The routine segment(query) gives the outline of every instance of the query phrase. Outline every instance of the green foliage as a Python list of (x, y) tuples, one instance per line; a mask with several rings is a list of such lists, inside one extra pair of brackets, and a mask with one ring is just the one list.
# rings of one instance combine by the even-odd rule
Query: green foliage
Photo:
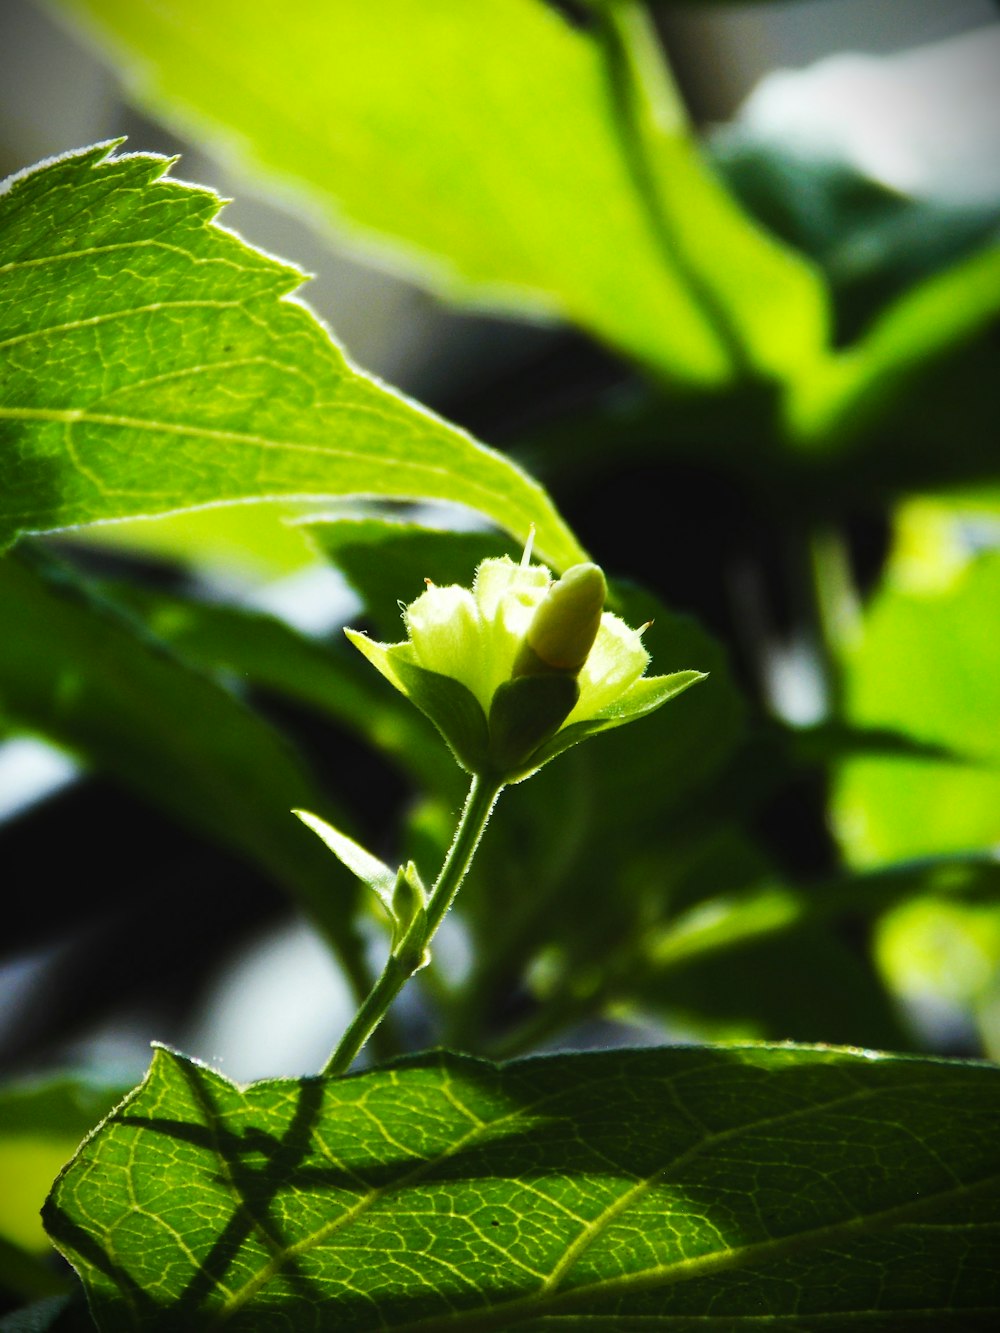
[(6, 545), (19, 533), (249, 498), (366, 493), (394, 497), (430, 496), (477, 507), (522, 537), (536, 524), (539, 544), (556, 564), (571, 563), (582, 554), (541, 489), (507, 461), (352, 368), (314, 316), (291, 296), (304, 277), (299, 270), (269, 258), (212, 223), (222, 202), (212, 193), (162, 178), (170, 162), (148, 153), (110, 157), (111, 144), (68, 155), (12, 179), (0, 200), (0, 264), (5, 277), (0, 319), (0, 345), (6, 350), (0, 404), (7, 472), (0, 514), (0, 540)]
[[(641, 5), (634, 0), (595, 5), (592, 24), (574, 27), (542, 0), (484, 0), (457, 22), (448, 0), (393, 0), (392, 16), (361, 3), (300, 5), (284, 19), (280, 43), (242, 7), (175, 0), (156, 6), (112, 0), (63, 0), (123, 62), (135, 94), (159, 113), (211, 142), (240, 166), (296, 193), (337, 229), (357, 229), (358, 244), (443, 293), (530, 315), (549, 313), (571, 320), (673, 382), (716, 388), (750, 376), (781, 385), (772, 408), (781, 438), (811, 450), (865, 436), (912, 387), (922, 366), (982, 330), (1000, 305), (995, 244), (904, 292), (854, 346), (832, 350), (826, 285), (806, 257), (762, 230), (738, 205), (696, 150)], [(982, 238), (982, 227), (967, 234), (970, 247)]]
[[(525, 314), (566, 317), (662, 372), (696, 383), (723, 382), (734, 370), (725, 337), (678, 254), (665, 254), (664, 236), (634, 169), (633, 152), (644, 153), (621, 109), (599, 36), (576, 29), (538, 0), (480, 0), (456, 22), (451, 0), (391, 0), (390, 6), (300, 4), (283, 16), (277, 43), (265, 8), (178, 0), (157, 7), (102, 0), (75, 0), (66, 7), (127, 60), (133, 87), (146, 103), (217, 144), (241, 165), (294, 190), (324, 221), (357, 229), (358, 243), (440, 290)], [(670, 221), (716, 214), (714, 187), (693, 158), (685, 164), (682, 190), (669, 206)], [(671, 109), (670, 139), (687, 139), (679, 104)], [(719, 209), (720, 240), (739, 233)]]
[[(561, 1056), (498, 1067), (456, 1056), (429, 1056), (349, 1079), (263, 1082), (241, 1090), (206, 1068), (160, 1049), (145, 1083), (98, 1131), (59, 1180), (45, 1211), (49, 1231), (83, 1274), (95, 1315), (104, 1333), (203, 1328), (224, 1320), (232, 1329), (369, 1329), (375, 1312), (381, 1327), (415, 1329), (541, 1328), (554, 1318), (674, 1327), (677, 1320), (720, 1328), (760, 1311), (763, 1289), (771, 1319), (854, 1321), (887, 1330), (932, 1317), (977, 1320), (994, 1307), (998, 1148), (994, 1127), (998, 1070), (833, 1051), (752, 1047)], [(957, 1303), (952, 1279), (961, 1269), (981, 1275), (964, 1282)]]
[(434, 742), (432, 730), (414, 710), (383, 687), (345, 641), (328, 644), (306, 637), (278, 618), (243, 607), (157, 591), (131, 583), (101, 584), (110, 599), (140, 618), (154, 638), (170, 645), (177, 656), (200, 671), (219, 675), (230, 684), (235, 680), (307, 706), (376, 745), (380, 751), (418, 784), (437, 791), (458, 793), (462, 783), (453, 765)]
[[(105, 1116), (130, 1091), (130, 1084), (102, 1082), (92, 1077), (68, 1076), (29, 1080), (0, 1086), (0, 1177), (4, 1182), (0, 1198), (0, 1286), (24, 1298), (45, 1297), (68, 1290), (69, 1278), (45, 1261), (49, 1246), (40, 1219), (40, 1210), (55, 1174), (67, 1163), (94, 1123)], [(0, 1319), (0, 1328), (7, 1330), (7, 1321)]]
[[(321, 1076), (238, 1085), (160, 1046), (145, 1082), (113, 1111), (124, 1088), (75, 1077), (0, 1092), (0, 1298), (36, 1303), (0, 1319), (2, 1332), (277, 1330), (823, 1327), (988, 1329), (998, 1320), (996, 1067), (925, 1052), (1000, 1052), (1000, 797), (995, 319), (1000, 306), (997, 210), (905, 199), (839, 163), (805, 160), (731, 130), (700, 147), (660, 51), (648, 6), (627, 0), (561, 5), (542, 0), (315, 0), (285, 7), (186, 0), (66, 0), (142, 104), (355, 247), (445, 298), (518, 317), (565, 321), (602, 343), (601, 359), (566, 340), (575, 378), (487, 366), (485, 393), (463, 400), (454, 366), (449, 410), (510, 447), (501, 454), (355, 367), (298, 297), (303, 273), (218, 226), (219, 196), (169, 177), (169, 159), (102, 143), (24, 170), (0, 193), (0, 736), (39, 735), (160, 812), (162, 831), (129, 862), (129, 905), (178, 824), (232, 852), (289, 892), (330, 946), (360, 1005)], [(406, 636), (399, 614), (431, 584), (469, 586), (481, 560), (519, 556), (533, 528), (539, 557), (560, 572), (594, 552), (609, 572), (608, 609), (642, 632), (652, 663), (621, 706), (566, 725), (578, 678), (521, 672), (525, 636), (503, 627), (514, 668), (481, 699), (455, 675), (406, 662), (403, 695), (375, 674), (340, 631), (311, 637), (240, 599), (217, 573), (234, 556), (250, 582), (329, 561), (359, 597), (350, 627), (374, 650)], [(467, 710), (457, 752), (476, 771), (493, 713), (533, 692), (531, 751), (491, 818), (499, 777), (479, 774), (456, 825), (465, 776), (420, 706)], [(60, 895), (30, 864), (8, 896), (13, 954), (73, 946), (54, 907)], [(784, 655), (806, 659), (818, 683), (815, 723), (797, 727), (774, 716)], [(492, 528), (435, 529), (384, 502), (462, 504)], [(79, 865), (72, 892), (88, 894), (87, 932), (103, 928), (102, 866)], [(550, 1048), (648, 1036), (653, 1049), (553, 1055)], [(36, 1213), (52, 1177), (70, 1157), (44, 1207), (47, 1230), (82, 1282), (44, 1245)], [(127, 951), (139, 958), (168, 921), (150, 918)], [(343, 1077), (375, 1027), (374, 1068)], [(113, 808), (100, 832), (109, 847), (131, 832)], [(674, 1038), (769, 1043), (660, 1049)], [(33, 906), (52, 915), (50, 935), (24, 924)], [(964, 495), (927, 504), (925, 492), (958, 483)], [(254, 924), (234, 897), (233, 927)], [(198, 951), (197, 912), (183, 946)]]
[(183, 666), (134, 622), (66, 569), (25, 549), (0, 561), (0, 608), (5, 623), (19, 626), (0, 661), (0, 705), (6, 726), (47, 735), (186, 822), (264, 865), (306, 905), (356, 974), (357, 947), (347, 914), (354, 890), (344, 882), (341, 904), (331, 902), (330, 866), (308, 833), (288, 817), (290, 808), (327, 806), (298, 759), (266, 723), (213, 681)]
[(88, 1078), (66, 1076), (54, 1079), (11, 1084), (0, 1087), (0, 1166), (5, 1184), (0, 1203), (0, 1237), (30, 1250), (45, 1249), (45, 1239), (37, 1213), (54, 1175), (71, 1156), (87, 1132), (131, 1090), (128, 1084), (104, 1084)]
[(903, 554), (897, 559), (897, 578), (887, 583), (867, 616), (862, 636), (847, 658), (848, 710), (861, 725), (891, 727), (946, 748), (954, 758), (946, 763), (903, 757), (863, 757), (842, 766), (834, 808), (847, 852), (857, 864), (874, 864), (945, 852), (987, 850), (1000, 842), (1000, 734), (983, 719), (1000, 717), (1000, 645), (997, 634), (997, 608), (1000, 603), (1000, 556), (987, 551), (921, 585), (918, 572), (907, 585)]

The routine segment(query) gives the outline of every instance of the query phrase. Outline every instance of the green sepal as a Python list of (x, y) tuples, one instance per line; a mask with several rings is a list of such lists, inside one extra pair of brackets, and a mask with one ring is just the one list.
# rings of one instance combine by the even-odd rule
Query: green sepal
[(541, 745), (531, 757), (531, 764), (509, 781), (520, 781), (536, 772), (539, 768), (566, 750), (593, 735), (638, 719), (651, 713), (699, 681), (706, 678), (707, 673), (695, 671), (682, 671), (663, 676), (643, 677), (636, 681), (622, 697), (600, 714), (560, 730), (549, 740)]
[(345, 634), (353, 645), (370, 661), (373, 666), (431, 720), (443, 737), (461, 767), (474, 775), (483, 772), (487, 764), (488, 736), (486, 716), (474, 694), (458, 680), (419, 666), (413, 659), (413, 649), (410, 643), (382, 644), (357, 631), (346, 629)]
[(482, 773), (487, 766), (489, 738), (486, 717), (480, 704), (468, 687), (452, 677), (430, 671), (411, 662), (402, 653), (392, 657), (392, 668), (407, 696), (435, 725), (451, 749), (458, 763), (471, 774)]
[(384, 863), (353, 840), (313, 813), (300, 809), (291, 811), (320, 838), (348, 870), (369, 887), (379, 900), (391, 920), (395, 920), (394, 900), (397, 875)]
[(507, 681), (498, 687), (492, 701), (489, 720), (489, 757), (491, 769), (498, 775), (518, 774), (537, 749), (555, 733), (572, 711), (579, 698), (579, 687), (575, 674), (549, 674), (522, 676)]

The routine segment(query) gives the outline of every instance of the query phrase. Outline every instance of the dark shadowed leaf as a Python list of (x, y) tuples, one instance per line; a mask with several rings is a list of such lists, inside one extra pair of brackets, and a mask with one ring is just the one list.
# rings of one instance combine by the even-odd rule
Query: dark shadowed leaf
[(348, 878), (290, 811), (299, 806), (339, 817), (285, 740), (210, 677), (182, 662), (140, 624), (61, 565), (27, 549), (0, 560), (0, 620), (18, 630), (7, 636), (0, 659), (0, 712), (11, 726), (43, 735), (118, 779), (145, 799), (261, 865), (298, 898), (326, 935), (352, 956), (350, 919), (356, 894)]
[(338, 631), (332, 645), (309, 638), (272, 616), (246, 608), (161, 593), (118, 582), (109, 588), (112, 598), (140, 615), (151, 630), (187, 661), (204, 670), (218, 672), (310, 706), (374, 744), (405, 772), (432, 790), (457, 794), (464, 789), (463, 777), (426, 720), (406, 699), (384, 688), (379, 677)]

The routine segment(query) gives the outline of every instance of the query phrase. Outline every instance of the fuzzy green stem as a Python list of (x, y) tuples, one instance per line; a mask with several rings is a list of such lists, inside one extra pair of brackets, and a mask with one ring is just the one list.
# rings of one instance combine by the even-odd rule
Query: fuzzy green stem
[(427, 902), (425, 913), (418, 916), (402, 940), (395, 944), (380, 975), (321, 1072), (326, 1076), (345, 1073), (382, 1020), (391, 1004), (406, 983), (422, 964), (423, 957), (463, 882), (503, 784), (477, 775), (473, 780), (457, 826), (455, 836)]

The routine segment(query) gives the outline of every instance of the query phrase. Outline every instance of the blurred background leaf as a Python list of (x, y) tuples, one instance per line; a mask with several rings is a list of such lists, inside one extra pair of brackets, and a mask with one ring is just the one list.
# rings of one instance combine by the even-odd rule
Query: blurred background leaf
[[(230, 153), (304, 195), (319, 215), (357, 222), (370, 235), (394, 237), (403, 262), (444, 287), (482, 289), (483, 296), (534, 314), (607, 308), (619, 301), (614, 332), (628, 343), (656, 342), (660, 326), (676, 327), (674, 351), (696, 377), (718, 377), (726, 369), (710, 330), (676, 281), (664, 273), (639, 202), (633, 198), (607, 115), (600, 62), (591, 42), (542, 5), (489, 0), (456, 26), (452, 6), (400, 4), (376, 16), (361, 6), (297, 5), (274, 42), (268, 22), (247, 22), (246, 9), (85, 5), (75, 7), (116, 50), (128, 53), (136, 89)], [(596, 258), (606, 233), (621, 258), (610, 273)], [(317, 49), (327, 54), (319, 67), (310, 58)]]
[(185, 666), (129, 617), (48, 556), (25, 550), (0, 561), (0, 599), (5, 619), (19, 628), (0, 660), (0, 707), (6, 726), (45, 735), (180, 819), (265, 866), (308, 910), (361, 989), (366, 978), (351, 920), (356, 893), (350, 878), (336, 870), (308, 832), (288, 812), (294, 807), (332, 809), (292, 751), (263, 721), (210, 678)]
[(855, 864), (870, 865), (939, 853), (987, 850), (1000, 844), (1000, 731), (993, 723), (1000, 715), (1000, 636), (997, 632), (1000, 601), (1000, 554), (992, 550), (975, 554), (961, 548), (961, 523), (938, 506), (913, 504), (899, 519), (897, 547), (885, 582), (866, 615), (859, 639), (845, 662), (848, 716), (859, 725), (890, 727), (950, 749), (965, 762), (943, 763), (901, 758), (855, 758), (840, 767), (833, 815), (848, 855)]

